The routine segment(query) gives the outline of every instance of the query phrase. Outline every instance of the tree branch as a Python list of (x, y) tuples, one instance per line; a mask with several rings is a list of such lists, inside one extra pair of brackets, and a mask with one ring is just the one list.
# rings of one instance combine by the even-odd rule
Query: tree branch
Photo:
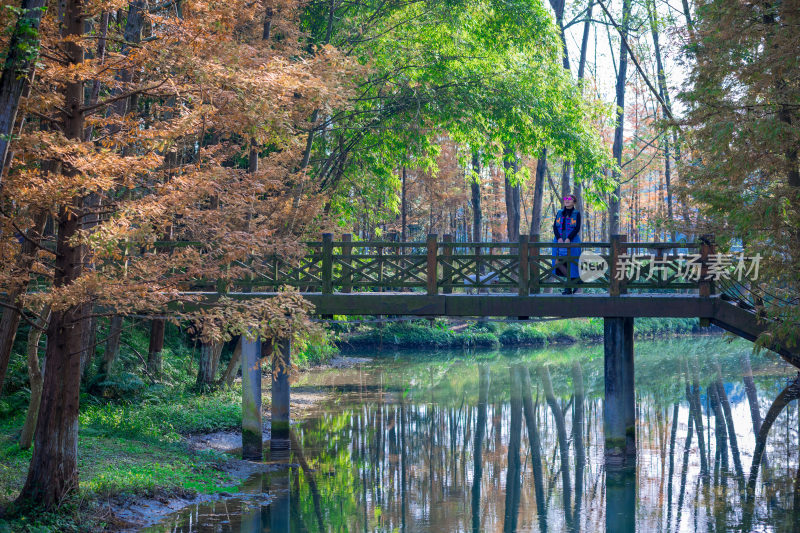
[(672, 120), (675, 120), (670, 110), (652, 84), (640, 65), (635, 56), (632, 49), (627, 40), (623, 32), (613, 18), (611, 14), (602, 1), (603, 0), (596, 0), (608, 17), (611, 23), (619, 33), (622, 41), (639, 73), (652, 93), (662, 106), (666, 115)]
[(82, 111), (85, 115), (89, 115), (93, 111), (103, 107), (105, 107), (115, 102), (129, 97), (138, 94), (160, 87), (166, 83), (166, 79), (160, 82), (160, 83), (146, 87), (144, 87), (118, 95), (109, 98), (101, 102), (83, 107)]

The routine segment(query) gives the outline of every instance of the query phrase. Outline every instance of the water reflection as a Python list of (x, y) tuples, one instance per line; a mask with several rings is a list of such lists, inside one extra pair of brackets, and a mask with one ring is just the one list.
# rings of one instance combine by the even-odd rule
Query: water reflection
[[(748, 345), (710, 338), (638, 343), (636, 353), (638, 458), (636, 469), (612, 472), (603, 466), (602, 347), (579, 347), (509, 353), (441, 354), (384, 359), (360, 368), (311, 374), (302, 384), (331, 390), (331, 401), (291, 432), (289, 441), (270, 450), (277, 470), (250, 480), (241, 490), (258, 499), (236, 498), (200, 506), (173, 517), (149, 531), (199, 532), (450, 531), (634, 531), (793, 531), (799, 523), (798, 410), (794, 401), (800, 393), (800, 382), (787, 388), (787, 379), (795, 373), (768, 355), (743, 357)], [(756, 428), (770, 436), (757, 446)]]

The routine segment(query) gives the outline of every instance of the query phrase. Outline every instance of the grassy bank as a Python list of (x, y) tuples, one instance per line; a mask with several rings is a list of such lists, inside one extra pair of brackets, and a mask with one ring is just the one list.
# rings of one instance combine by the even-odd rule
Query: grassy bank
[[(236, 491), (237, 479), (230, 475), (231, 456), (217, 452), (192, 450), (181, 439), (181, 435), (241, 428), (241, 390), (236, 382), (231, 389), (221, 385), (215, 390), (198, 390), (195, 385), (199, 364), (200, 344), (185, 328), (167, 323), (160, 378), (155, 381), (145, 369), (151, 324), (146, 320), (126, 319), (123, 326), (119, 352), (109, 376), (101, 376), (98, 370), (109, 331), (108, 319), (100, 319), (98, 326), (98, 344), (82, 380), (79, 421), (78, 466), (80, 478), (79, 490), (54, 513), (14, 509), (12, 504), (24, 483), (33, 450), (21, 450), (18, 443), (30, 397), (25, 351), (29, 327), (21, 327), (17, 337), (0, 403), (0, 509), (7, 508), (5, 516), (0, 518), (0, 532), (100, 531), (113, 520), (103, 502), (110, 498), (168, 497)], [(303, 370), (325, 362), (338, 352), (333, 344), (305, 342), (295, 342), (293, 363)], [(221, 377), (231, 359), (235, 344), (233, 340), (223, 345), (216, 379)], [(42, 355), (46, 339), (42, 339), (40, 350)], [(264, 395), (265, 409), (268, 405), (268, 395)]]
[[(376, 325), (364, 326), (348, 334), (341, 334), (340, 345), (341, 349), (386, 346), (401, 348), (439, 348), (507, 346), (543, 346), (554, 343), (570, 343), (603, 340), (603, 320), (599, 318), (559, 320), (523, 323), (480, 322), (454, 325), (441, 319), (431, 323), (426, 320), (388, 323), (381, 327)], [(634, 333), (640, 337), (654, 337), (695, 333), (700, 331), (698, 319), (639, 318), (635, 320)]]
[[(82, 381), (79, 422), (78, 465), (80, 479), (79, 490), (53, 513), (43, 513), (39, 510), (15, 510), (12, 505), (0, 521), (0, 532), (100, 531), (113, 519), (102, 502), (110, 498), (147, 497), (166, 498), (200, 493), (207, 494), (223, 491), (235, 491), (237, 481), (225, 471), (231, 457), (217, 452), (196, 452), (181, 442), (181, 435), (241, 427), (241, 396), (239, 386), (211, 391), (200, 391), (195, 388), (200, 346), (182, 329), (169, 323), (166, 333), (161, 378), (155, 383), (145, 371), (142, 356), (146, 357), (149, 343), (149, 322), (130, 319), (124, 323), (119, 353), (110, 375), (103, 378), (97, 373), (97, 363), (103, 355), (104, 342), (98, 343), (95, 356)], [(24, 353), (28, 330), (20, 329), (0, 404), (0, 508), (10, 506), (24, 483), (33, 450), (20, 450), (18, 442), (30, 396)], [(220, 373), (226, 368), (233, 346), (230, 342), (224, 349), (220, 363)], [(99, 323), (98, 340), (108, 336), (108, 322)], [(308, 349), (308, 360), (326, 356), (321, 348), (317, 357)]]
[[(91, 404), (86, 402), (80, 412), (78, 455), (80, 479), (79, 491), (54, 513), (18, 513), (11, 507), (6, 518), (0, 518), (0, 532), (97, 531), (108, 525), (109, 515), (101, 503), (109, 497), (166, 497), (236, 490), (236, 480), (225, 473), (224, 464), (230, 460), (229, 456), (211, 451), (194, 452), (180, 441), (181, 434), (239, 427), (241, 418), (241, 392), (235, 389), (200, 395), (178, 389), (150, 389), (147, 397), (138, 402)], [(11, 504), (24, 483), (32, 450), (19, 450), (18, 439), (25, 415), (21, 415), (0, 420), (0, 507)]]

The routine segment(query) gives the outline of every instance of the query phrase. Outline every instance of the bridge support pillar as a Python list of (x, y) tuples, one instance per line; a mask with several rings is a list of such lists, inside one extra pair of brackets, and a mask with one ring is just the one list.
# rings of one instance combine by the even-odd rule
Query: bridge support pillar
[(605, 456), (606, 466), (612, 468), (623, 468), (635, 465), (636, 455), (634, 373), (633, 329), (634, 319), (630, 317), (605, 317), (604, 322), (604, 365), (605, 391), (604, 414)]
[(273, 460), (287, 458), (290, 447), (290, 393), (289, 376), (291, 365), (291, 339), (276, 339), (273, 344), (272, 371), (271, 414), (270, 456)]
[(258, 339), (250, 340), (243, 336), (242, 343), (241, 363), (242, 373), (242, 459), (263, 460), (263, 451), (261, 377), (261, 343)]

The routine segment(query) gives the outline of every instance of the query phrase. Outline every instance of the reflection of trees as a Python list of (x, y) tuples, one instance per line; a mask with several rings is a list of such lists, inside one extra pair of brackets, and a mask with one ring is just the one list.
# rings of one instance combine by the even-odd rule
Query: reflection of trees
[(487, 408), (489, 384), (489, 373), (487, 365), (479, 365), (479, 396), (477, 408), (477, 422), (474, 439), (473, 458), (473, 476), (472, 497), (471, 501), (472, 509), (472, 521), (473, 531), (477, 533), (480, 529), (480, 500), (481, 492), (480, 488), (482, 475), (482, 449), (483, 439), (486, 431)]
[(572, 529), (571, 496), (571, 485), (569, 463), (569, 447), (563, 412), (554, 394), (549, 369), (545, 366), (538, 366), (538, 372), (542, 382), (546, 400), (552, 412), (555, 421), (561, 462), (562, 490), (565, 519), (568, 531)]
[[(774, 423), (782, 411), (794, 400), (800, 398), (800, 372), (797, 377), (786, 387), (781, 391), (770, 407), (764, 419), (756, 438), (756, 445), (747, 485), (746, 499), (743, 514), (743, 530), (749, 530), (753, 519), (756, 485), (768, 435)], [(798, 505), (798, 483), (795, 479), (794, 512), (793, 522), (797, 522), (796, 514), (800, 509)]]
[(298, 440), (294, 430), (290, 429), (290, 442), (292, 451), (294, 455), (301, 467), (305, 476), (311, 492), (315, 515), (320, 531), (324, 531), (323, 519), (320, 502), (320, 496), (314, 473), (306, 461), (303, 449)]
[(752, 500), (754, 493), (762, 457), (765, 449), (767, 437), (771, 428), (781, 411), (793, 400), (800, 398), (800, 374), (787, 387), (783, 389), (768, 410), (756, 439), (756, 445), (750, 473), (747, 484), (748, 494), (748, 500)]
[(580, 531), (580, 519), (583, 490), (584, 471), (586, 459), (583, 437), (584, 427), (584, 399), (585, 395), (582, 369), (579, 361), (574, 361), (572, 368), (572, 374), (575, 393), (574, 398), (574, 412), (572, 424), (572, 430), (575, 453), (575, 501), (573, 515), (573, 528), (576, 533)]
[(714, 474), (715, 486), (725, 482), (720, 479), (720, 469), (721, 467), (723, 477), (728, 473), (728, 466), (727, 438), (724, 417), (721, 409), (716, 387), (713, 381), (707, 388), (707, 393), (712, 411), (714, 412), (714, 419), (715, 429), (714, 434), (716, 441), (714, 469)]
[(684, 359), (684, 370), (686, 378), (686, 397), (689, 404), (691, 421), (694, 421), (694, 426), (696, 430), (701, 462), (701, 473), (705, 476), (708, 472), (708, 466), (705, 446), (702, 413), (699, 396), (699, 381), (696, 372), (690, 376), (689, 364)]
[[(693, 434), (693, 427), (692, 420), (695, 418), (690, 414), (687, 426), (687, 435), (684, 442), (683, 459), (681, 474), (679, 493), (676, 515), (676, 530), (680, 530), (681, 515), (683, 507), (688, 469), (688, 465)], [(688, 381), (687, 382), (687, 396), (690, 395)], [(703, 455), (701, 451), (701, 456)]]
[[(426, 360), (424, 364), (384, 372), (384, 388), (374, 384), (381, 379), (373, 373), (357, 405), (350, 405), (342, 398), (330, 410), (336, 414), (305, 422), (296, 437), (304, 444), (308, 470), (300, 465), (298, 478), (300, 510), (306, 527), (315, 533), (320, 527), (308, 473), (313, 471), (326, 531), (414, 531), (423, 527), (441, 531), (461, 530), (486, 531), (507, 530), (572, 530), (602, 527), (606, 506), (616, 493), (630, 502), (629, 492), (604, 492), (604, 472), (596, 462), (602, 455), (602, 374), (597, 359), (586, 358), (579, 366), (572, 357), (550, 361), (547, 376), (535, 375), (549, 407), (540, 409), (528, 369), (532, 364), (524, 360), (509, 374), (507, 358), (494, 365), (456, 364)], [(736, 466), (736, 457), (730, 436), (733, 426), (725, 404), (736, 414), (735, 395), (728, 398), (716, 372), (693, 373), (679, 358), (668, 356), (667, 363), (656, 365), (638, 390), (642, 455), (662, 462), (640, 476), (641, 502), (662, 507), (639, 517), (637, 527), (650, 526), (667, 531), (709, 527), (718, 530), (725, 518), (736, 521), (737, 492), (710, 485), (708, 450), (714, 446), (719, 452), (718, 465), (722, 468), (722, 445), (713, 446), (720, 434), (733, 454), (732, 471)], [(716, 403), (718, 429), (705, 433), (711, 442), (698, 453), (694, 434), (705, 427), (700, 404), (700, 383)], [(637, 372), (643, 374), (657, 357), (647, 355), (641, 365), (637, 355)], [(739, 353), (721, 359), (724, 370), (738, 364)], [(687, 382), (676, 387), (674, 369), (682, 370)], [(574, 476), (570, 474), (569, 441), (574, 445)], [(675, 390), (686, 394), (686, 401), (676, 406)], [(548, 507), (547, 492), (554, 494)], [(778, 463), (783, 455), (772, 455)], [(719, 480), (723, 485), (735, 479)]]
[[(679, 413), (679, 403), (675, 402), (673, 405), (672, 422), (669, 445), (669, 462), (667, 484), (667, 507), (666, 530), (670, 531), (672, 507), (673, 491), (674, 465), (674, 454), (677, 434)], [(689, 429), (691, 432), (691, 422), (689, 425)]]
[(522, 417), (522, 393), (521, 376), (517, 367), (513, 366), (509, 368), (511, 387), (511, 410), (507, 468), (506, 473), (506, 491), (504, 517), (504, 533), (516, 532), (517, 526), (520, 498), (521, 471), (520, 456), (520, 448)]
[[(762, 422), (756, 386), (753, 377), (750, 358), (748, 352), (743, 352), (740, 357), (743, 377), (743, 381), (748, 401), (750, 411), (754, 434), (758, 434), (760, 430)], [(766, 452), (762, 456), (762, 465), (765, 469), (769, 468)]]
[(547, 521), (544, 491), (541, 452), (541, 444), (536, 417), (536, 413), (538, 406), (538, 392), (535, 407), (532, 400), (530, 375), (527, 367), (522, 366), (520, 369), (522, 380), (522, 395), (525, 419), (528, 436), (532, 468), (535, 496), (540, 529), (543, 532), (547, 531)]
[(731, 452), (737, 477), (740, 482), (743, 482), (744, 477), (732, 413), (728, 397), (723, 384), (720, 365), (718, 361), (715, 361), (716, 379), (713, 385), (716, 389), (716, 394), (724, 416)]

